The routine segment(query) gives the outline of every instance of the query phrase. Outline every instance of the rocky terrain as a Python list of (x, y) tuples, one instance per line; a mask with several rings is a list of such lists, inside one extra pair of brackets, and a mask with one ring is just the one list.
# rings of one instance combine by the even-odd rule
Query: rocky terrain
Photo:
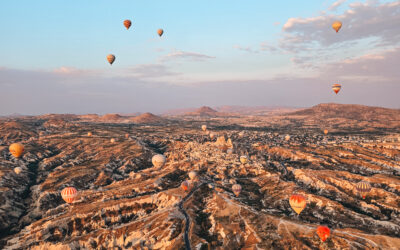
[[(333, 104), (324, 105), (283, 115), (230, 117), (187, 119), (186, 117), (169, 119), (146, 114), (136, 120), (117, 115), (99, 116), (51, 115), (0, 119), (0, 249), (400, 249), (400, 116), (397, 109), (369, 113), (362, 107), (352, 106), (352, 116), (325, 114), (336, 109), (346, 110), (345, 106)], [(289, 206), (289, 197), (294, 193), (305, 195), (307, 207), (298, 215)], [(66, 205), (59, 192), (68, 185), (78, 189), (78, 197), (74, 203)], [(9, 154), (8, 147), (12, 142), (21, 142), (25, 147), (25, 154), (18, 159)], [(368, 181), (372, 188), (364, 200), (356, 189), (356, 184), (362, 180)], [(315, 232), (320, 224), (331, 228), (331, 236), (323, 243)], [(151, 159), (154, 154), (165, 154), (167, 161), (161, 169), (152, 166)], [(197, 177), (191, 181), (187, 192), (181, 188), (181, 183), (189, 178), (189, 171), (197, 171)], [(234, 184), (240, 184), (243, 191), (236, 197), (231, 189)], [(213, 139), (199, 127), (207, 123), (208, 130), (216, 135)], [(239, 160), (240, 155), (247, 155), (250, 161), (243, 165)], [(320, 127), (329, 127), (329, 133), (324, 136)], [(17, 167), (23, 168), (19, 175), (13, 171)]]

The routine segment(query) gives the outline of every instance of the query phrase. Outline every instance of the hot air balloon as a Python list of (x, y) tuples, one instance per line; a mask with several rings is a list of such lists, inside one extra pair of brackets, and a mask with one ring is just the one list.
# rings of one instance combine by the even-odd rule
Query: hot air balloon
[(129, 134), (127, 134), (129, 133), (125, 134), (125, 138), (128, 139), (129, 138)]
[(211, 131), (209, 135), (211, 140), (212, 139), (215, 137), (215, 134), (212, 132)]
[(111, 66), (115, 60), (115, 56), (111, 54), (110, 54), (108, 55), (107, 56), (107, 60), (110, 64)]
[(233, 150), (234, 149), (230, 148), (228, 149), (227, 150), (228, 155), (229, 154), (233, 154)]
[(324, 131), (325, 136), (326, 135), (328, 134), (328, 130), (326, 128)]
[(371, 186), (369, 182), (365, 181), (359, 181), (361, 182), (357, 183), (356, 187), (357, 191), (361, 194), (363, 199), (365, 198), (368, 193), (369, 191), (370, 193), (371, 187)]
[(20, 174), (22, 172), (22, 168), (20, 167), (16, 167), (15, 169), (14, 167), (14, 171), (16, 174)]
[(210, 189), (214, 189), (215, 188), (214, 184), (210, 183), (209, 182), (208, 186)]
[(240, 161), (243, 165), (244, 164), (248, 163), (248, 157), (244, 155), (240, 156)]
[(111, 143), (115, 143), (115, 139), (113, 138), (111, 138), (110, 141)]
[(164, 166), (166, 162), (166, 159), (164, 155), (159, 154), (152, 156), (152, 162), (154, 167), (158, 167), (160, 168)]
[(290, 197), (289, 201), (290, 205), (294, 211), (298, 214), (300, 214), (306, 206), (306, 198), (302, 195), (298, 194), (294, 194)]
[(187, 182), (186, 180), (182, 182), (181, 186), (184, 191), (187, 191), (189, 187), (189, 185), (190, 185), (188, 181)]
[(291, 135), (286, 135), (285, 138), (286, 141), (289, 141), (291, 137), (289, 136)]
[(18, 143), (14, 143), (10, 145), (9, 148), (10, 153), (16, 158), (17, 158), (21, 157), (24, 151), (24, 146), (22, 144)]
[(75, 199), (77, 195), (77, 190), (73, 187), (66, 187), (61, 191), (61, 195), (64, 201), (68, 203), (72, 203)]
[(131, 25), (131, 21), (129, 20), (124, 20), (124, 22), (123, 23), (127, 30), (129, 29)]
[(339, 84), (335, 84), (333, 86), (332, 84), (332, 89), (337, 95), (338, 93), (341, 89), (341, 85)]
[(92, 132), (88, 132), (88, 134), (87, 134), (89, 137), (92, 136)]
[(241, 131), (242, 132), (239, 132), (238, 136), (240, 137), (238, 138), (243, 138), (245, 133), (243, 132), (245, 131)]
[(328, 227), (324, 226), (318, 226), (317, 231), (317, 233), (320, 238), (324, 243), (329, 236), (330, 236), (330, 229)]
[(160, 37), (162, 36), (164, 32), (163, 29), (158, 29), (157, 32)]
[(202, 125), (201, 128), (204, 132), (205, 131), (207, 130), (207, 125)]
[(235, 184), (232, 186), (232, 190), (236, 197), (238, 197), (242, 189), (241, 185), (237, 184)]
[(189, 172), (188, 177), (189, 175), (190, 180), (194, 180), (196, 178), (197, 174), (198, 173), (194, 171), (190, 171), (192, 172)]
[(339, 31), (342, 26), (342, 23), (340, 21), (336, 21), (332, 24), (332, 28), (337, 32)]

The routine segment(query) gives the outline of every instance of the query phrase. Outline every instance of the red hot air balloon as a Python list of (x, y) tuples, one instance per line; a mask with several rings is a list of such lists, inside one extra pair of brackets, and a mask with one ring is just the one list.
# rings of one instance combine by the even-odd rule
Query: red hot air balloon
[(68, 203), (72, 203), (75, 199), (77, 195), (77, 190), (73, 187), (66, 187), (61, 191), (61, 195), (64, 201)]
[(181, 186), (184, 191), (187, 191), (189, 187), (189, 182), (185, 180), (185, 181), (182, 182)]
[(319, 226), (317, 229), (317, 233), (320, 238), (324, 243), (326, 240), (330, 235), (330, 229), (328, 227), (324, 226)]
[(341, 85), (339, 84), (336, 84), (332, 85), (332, 89), (337, 95), (341, 89)]
[(131, 21), (129, 20), (124, 20), (124, 22), (123, 23), (127, 30), (131, 27)]

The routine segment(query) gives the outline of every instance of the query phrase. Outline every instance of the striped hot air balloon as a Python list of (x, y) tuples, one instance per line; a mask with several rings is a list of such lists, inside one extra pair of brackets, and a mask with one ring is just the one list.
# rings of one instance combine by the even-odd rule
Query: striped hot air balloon
[(365, 181), (359, 181), (361, 182), (357, 183), (356, 187), (357, 191), (361, 194), (363, 199), (365, 198), (368, 193), (369, 191), (370, 193), (371, 187), (371, 186), (369, 182)]
[(332, 84), (332, 89), (337, 95), (338, 93), (341, 89), (341, 85), (339, 84), (335, 84), (333, 86)]
[(299, 194), (294, 194), (290, 197), (289, 201), (290, 205), (294, 211), (298, 214), (300, 214), (306, 206), (307, 202), (306, 203), (306, 199), (303, 195)]
[(235, 196), (239, 196), (240, 193), (242, 189), (241, 185), (237, 184), (235, 184), (232, 186), (232, 190), (235, 195)]
[(131, 27), (131, 21), (127, 19), (126, 21), (125, 19), (123, 23), (127, 30)]
[(319, 226), (317, 229), (317, 233), (320, 238), (324, 243), (326, 240), (330, 235), (330, 229), (328, 227), (324, 226)]
[(66, 187), (61, 191), (61, 195), (64, 201), (68, 203), (72, 203), (75, 199), (77, 195), (77, 190), (73, 187)]

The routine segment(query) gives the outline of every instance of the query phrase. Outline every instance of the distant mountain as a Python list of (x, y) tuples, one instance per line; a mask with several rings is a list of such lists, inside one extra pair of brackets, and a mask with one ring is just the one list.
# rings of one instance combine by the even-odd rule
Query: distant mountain
[(393, 109), (351, 104), (345, 104), (328, 103), (324, 104), (320, 104), (313, 107), (281, 115), (285, 117), (285, 118), (299, 121), (305, 124), (318, 124), (329, 127), (358, 127), (365, 130), (376, 128), (400, 128), (400, 109)]
[(130, 117), (130, 121), (134, 122), (135, 123), (146, 124), (146, 123), (150, 124), (159, 123), (165, 121), (165, 119), (155, 115), (151, 113), (145, 113), (138, 116), (131, 118)]
[(192, 112), (188, 112), (183, 115), (190, 116), (195, 116), (208, 117), (212, 117), (221, 116), (224, 114), (221, 114), (217, 111), (207, 106), (204, 106)]

